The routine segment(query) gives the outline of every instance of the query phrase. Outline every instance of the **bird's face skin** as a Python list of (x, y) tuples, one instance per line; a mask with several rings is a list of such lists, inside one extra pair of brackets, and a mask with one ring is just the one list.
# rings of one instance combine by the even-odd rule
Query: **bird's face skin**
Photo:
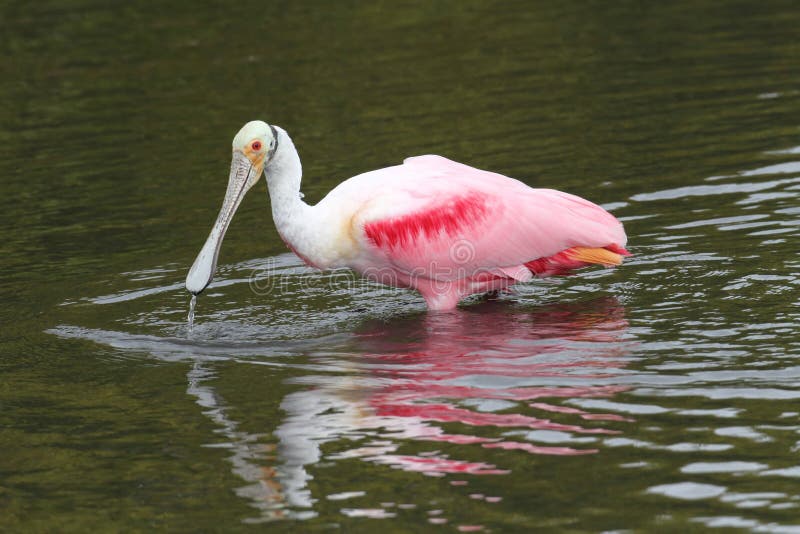
[(241, 201), (248, 190), (257, 182), (274, 155), (277, 148), (277, 133), (274, 128), (262, 121), (250, 121), (238, 132), (232, 142), (232, 159), (227, 189), (223, 203), (213, 228), (190, 270), (186, 280), (186, 289), (196, 295), (203, 291), (213, 277), (221, 244), (227, 229)]
[[(238, 160), (242, 165), (247, 163), (241, 159), (242, 155), (253, 168), (252, 170), (257, 181), (265, 166), (274, 154), (277, 142), (275, 129), (262, 121), (251, 121), (242, 128), (233, 139), (232, 146), (234, 163)], [(231, 177), (233, 177), (233, 165)]]

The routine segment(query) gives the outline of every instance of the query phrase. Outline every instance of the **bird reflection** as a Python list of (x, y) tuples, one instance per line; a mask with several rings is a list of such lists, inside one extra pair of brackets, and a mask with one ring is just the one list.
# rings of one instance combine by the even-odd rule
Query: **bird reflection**
[[(352, 442), (354, 447), (325, 456), (326, 460), (354, 458), (433, 476), (455, 473), (486, 475), (509, 473), (508, 469), (489, 462), (473, 462), (457, 459), (436, 450), (425, 450), (425, 444), (446, 442), (466, 447), (501, 448), (536, 454), (573, 455), (597, 453), (597, 449), (535, 443), (537, 435), (562, 438), (563, 442), (593, 442), (592, 435), (616, 433), (603, 425), (608, 420), (625, 420), (616, 414), (598, 414), (559, 404), (558, 400), (610, 396), (625, 389), (613, 382), (626, 362), (624, 336), (627, 327), (622, 306), (612, 297), (571, 305), (549, 305), (530, 310), (519, 309), (505, 301), (488, 301), (453, 312), (367, 322), (356, 329), (345, 360), (349, 373), (306, 375), (295, 381), (305, 387), (286, 396), (281, 405), (287, 416), (277, 429), (279, 465), (277, 470), (288, 504), (309, 508), (314, 503), (306, 482), (311, 478), (305, 468), (323, 460), (322, 444)], [(554, 422), (553, 417), (569, 422)]]
[[(236, 345), (229, 343), (197, 343), (190, 340), (61, 325), (51, 331), (61, 337), (87, 339), (123, 350), (148, 353), (167, 362), (191, 360), (187, 390), (225, 438), (207, 445), (227, 449), (233, 472), (246, 483), (235, 491), (260, 511), (247, 521), (267, 521), (288, 517), (302, 519), (315, 516), (314, 502), (321, 497), (310, 492), (311, 469), (323, 462), (354, 459), (431, 476), (474, 475), (502, 475), (510, 472), (507, 455), (493, 453), (496, 448), (523, 454), (582, 455), (597, 453), (598, 437), (616, 432), (625, 419), (619, 415), (586, 411), (576, 399), (614, 396), (625, 389), (619, 378), (627, 361), (627, 326), (622, 305), (615, 298), (603, 298), (580, 303), (525, 306), (506, 300), (488, 300), (445, 313), (402, 315), (365, 322), (334, 336), (285, 341), (270, 338)], [(294, 369), (287, 384), (292, 391), (280, 401), (285, 417), (265, 434), (247, 433), (215, 385), (218, 361)], [(264, 383), (257, 383), (252, 392), (265, 392)], [(258, 405), (262, 400), (256, 393), (251, 400)], [(272, 358), (289, 353), (297, 358)], [(369, 515), (376, 510), (355, 510)]]

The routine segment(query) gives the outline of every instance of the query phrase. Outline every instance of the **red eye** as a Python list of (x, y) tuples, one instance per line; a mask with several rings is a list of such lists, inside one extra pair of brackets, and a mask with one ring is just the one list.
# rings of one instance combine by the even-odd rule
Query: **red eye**
[(262, 146), (261, 142), (257, 141), (256, 141), (252, 143), (251, 146), (254, 151), (260, 151)]

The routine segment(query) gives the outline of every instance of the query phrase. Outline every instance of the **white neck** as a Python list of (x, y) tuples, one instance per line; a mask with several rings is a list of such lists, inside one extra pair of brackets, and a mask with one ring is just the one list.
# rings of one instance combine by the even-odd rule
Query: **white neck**
[(275, 127), (278, 133), (278, 145), (274, 156), (265, 169), (274, 222), (281, 237), (298, 255), (308, 262), (320, 268), (326, 268), (331, 264), (330, 249), (332, 244), (321, 211), (309, 205), (302, 200), (300, 190), (302, 171), (299, 155), (289, 135), (281, 128)]
[(311, 208), (301, 200), (300, 187), (302, 175), (302, 168), (298, 153), (287, 133), (281, 128), (275, 127), (278, 134), (277, 149), (272, 159), (267, 165), (265, 171), (272, 208), (273, 217), (279, 232), (304, 210)]

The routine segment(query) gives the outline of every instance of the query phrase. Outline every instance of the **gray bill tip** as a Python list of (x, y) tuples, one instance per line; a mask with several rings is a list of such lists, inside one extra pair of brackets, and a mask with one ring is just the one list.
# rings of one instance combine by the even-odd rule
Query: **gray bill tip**
[(188, 292), (196, 296), (203, 292), (208, 285), (209, 284), (204, 284), (200, 285), (187, 279), (185, 286)]
[(188, 292), (194, 295), (198, 295), (211, 283), (211, 276), (205, 275), (205, 276), (197, 274), (195, 270), (190, 270), (185, 282), (185, 286)]
[(212, 281), (216, 266), (216, 262), (221, 242), (221, 238), (218, 232), (212, 231), (202, 249), (195, 260), (187, 275), (185, 284), (186, 290), (195, 295), (200, 294)]

